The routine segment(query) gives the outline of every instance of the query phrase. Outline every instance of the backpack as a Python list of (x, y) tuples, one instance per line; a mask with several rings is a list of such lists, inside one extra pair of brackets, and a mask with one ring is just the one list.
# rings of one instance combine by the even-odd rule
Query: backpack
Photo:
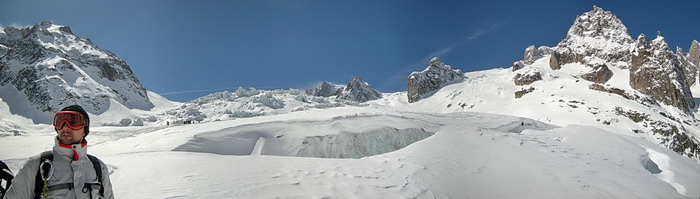
[[(52, 151), (46, 151), (41, 154), (40, 165), (36, 175), (34, 191), (36, 199), (41, 198), (42, 192), (51, 190), (70, 189), (74, 188), (72, 183), (68, 184), (63, 184), (55, 185), (51, 187), (45, 187), (45, 183), (44, 179), (49, 179), (52, 173), (52, 168), (53, 155)], [(83, 193), (92, 192), (91, 185), (100, 185), (99, 194), (102, 197), (104, 197), (104, 188), (102, 185), (103, 180), (103, 176), (100, 162), (98, 158), (94, 156), (87, 154), (88, 158), (92, 163), (97, 177), (98, 183), (96, 184), (86, 183), (86, 186), (82, 189)]]
[[(12, 182), (13, 177), (12, 173), (9, 168), (4, 162), (0, 161), (0, 198), (2, 198), (5, 194), (6, 192), (9, 188)], [(5, 185), (3, 187), (3, 180)]]

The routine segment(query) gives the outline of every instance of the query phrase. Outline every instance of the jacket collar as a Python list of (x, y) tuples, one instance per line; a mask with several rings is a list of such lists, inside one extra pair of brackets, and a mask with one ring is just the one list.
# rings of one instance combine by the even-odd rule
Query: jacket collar
[(53, 148), (53, 149), (55, 156), (62, 156), (72, 160), (73, 161), (77, 161), (83, 159), (87, 157), (87, 142), (85, 139), (80, 143), (69, 145), (68, 145), (61, 143), (58, 137), (55, 137), (54, 142), (55, 140), (55, 144)]

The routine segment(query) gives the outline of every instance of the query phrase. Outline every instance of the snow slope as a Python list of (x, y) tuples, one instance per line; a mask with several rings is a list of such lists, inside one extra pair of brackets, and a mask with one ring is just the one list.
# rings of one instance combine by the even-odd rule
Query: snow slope
[[(97, 127), (88, 139), (102, 141), (91, 143), (90, 153), (102, 158), (110, 167), (116, 196), (123, 198), (408, 198), (685, 198), (700, 198), (700, 165), (669, 150), (650, 143), (646, 140), (609, 132), (599, 128), (575, 125), (559, 127), (524, 118), (472, 112), (435, 113), (396, 111), (390, 106), (375, 105), (368, 107), (343, 107), (302, 111), (284, 114), (198, 124), (163, 127)], [(274, 144), (275, 140), (304, 141), (296, 138), (325, 135), (336, 135), (342, 132), (363, 132), (384, 128), (406, 129), (422, 128), (435, 134), (396, 151), (355, 159), (299, 157), (294, 155), (296, 149)], [(49, 134), (40, 137), (18, 136), (0, 138), (3, 151), (12, 150), (12, 153), (2, 153), (0, 158), (9, 162), (15, 173), (30, 154), (35, 154), (51, 146)], [(255, 144), (246, 146), (253, 155), (221, 155), (220, 148), (199, 148), (181, 149), (203, 136), (220, 141), (222, 145), (240, 142), (239, 136), (248, 132), (256, 132), (266, 138), (264, 147), (257, 149)], [(21, 152), (7, 146), (14, 141), (32, 145)], [(264, 155), (271, 150), (281, 151), (288, 150), (286, 156)], [(230, 145), (232, 150), (245, 145)], [(43, 146), (29, 143), (48, 143)], [(658, 165), (656, 170), (649, 165)]]
[[(592, 126), (623, 135), (642, 137), (653, 143), (668, 147), (671, 142), (667, 142), (668, 138), (656, 133), (655, 130), (665, 128), (660, 123), (683, 126), (684, 130), (697, 139), (700, 135), (700, 128), (696, 119), (690, 117), (675, 107), (661, 104), (644, 104), (642, 100), (637, 101), (628, 99), (621, 95), (599, 91), (590, 88), (594, 83), (579, 78), (582, 74), (588, 72), (590, 68), (580, 64), (566, 64), (559, 70), (550, 70), (549, 65), (549, 58), (544, 57), (538, 60), (522, 69), (514, 72), (507, 69), (496, 69), (466, 73), (467, 79), (462, 82), (446, 86), (428, 98), (412, 104), (402, 103), (406, 100), (402, 93), (394, 94), (386, 98), (393, 98), (376, 102), (382, 105), (389, 105), (398, 110), (411, 109), (422, 112), (438, 112), (442, 113), (461, 112), (480, 112), (509, 115), (530, 118), (540, 121), (560, 126), (575, 125), (585, 125)], [(646, 96), (631, 89), (629, 85), (629, 71), (612, 67), (613, 77), (602, 87), (622, 89), (629, 95)], [(512, 82), (516, 74), (531, 71), (542, 73), (542, 80), (523, 86), (517, 86)], [(533, 90), (519, 98), (515, 97), (514, 92), (529, 89)], [(645, 115), (646, 119), (635, 121), (631, 114)]]

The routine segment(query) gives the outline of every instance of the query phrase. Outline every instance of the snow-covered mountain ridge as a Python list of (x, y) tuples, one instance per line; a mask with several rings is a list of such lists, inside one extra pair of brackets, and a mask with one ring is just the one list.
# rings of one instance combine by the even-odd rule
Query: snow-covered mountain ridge
[(320, 109), (345, 106), (365, 106), (367, 105), (352, 101), (339, 99), (334, 96), (327, 97), (308, 95), (302, 90), (297, 89), (279, 90), (260, 90), (253, 88), (245, 89), (239, 88), (234, 92), (227, 91), (210, 94), (182, 104), (178, 107), (167, 110), (158, 117), (159, 124), (168, 123), (177, 124), (181, 124), (186, 121), (201, 122), (219, 121), (268, 115), (274, 115), (313, 109)]
[[(501, 92), (508, 86), (507, 96), (515, 96), (508, 102), (501, 102), (499, 107), (488, 106), (484, 109), (467, 97), (460, 93), (449, 98), (461, 108), (467, 107), (473, 110), (531, 117), (532, 113), (515, 114), (512, 110), (502, 110), (503, 104), (515, 104), (523, 108), (504, 106), (514, 109), (520, 109), (557, 115), (569, 112), (570, 115), (563, 114), (558, 117), (552, 117), (542, 114), (533, 118), (550, 120), (560, 125), (579, 123), (597, 126), (617, 126), (616, 132), (625, 132), (646, 137), (651, 141), (697, 160), (700, 153), (700, 122), (697, 118), (697, 109), (691, 93), (691, 86), (697, 86), (698, 66), (691, 61), (697, 52), (685, 53), (679, 48), (676, 53), (671, 51), (661, 35), (657, 35), (656, 39), (647, 43), (645, 34), (640, 35), (636, 41), (631, 39), (624, 24), (610, 12), (594, 6), (593, 10), (577, 17), (564, 39), (555, 47), (528, 47), (525, 51), (523, 60), (514, 63), (510, 72), (495, 70), (488, 72), (474, 72), (480, 76), (467, 75), (481, 80), (470, 80), (465, 87), (480, 87), (476, 82), (483, 81), (498, 82), (496, 87), (488, 86)], [(584, 108), (590, 114), (578, 115), (575, 110)], [(552, 104), (560, 104), (556, 107), (540, 108)], [(489, 76), (492, 80), (483, 80), (482, 75)], [(694, 41), (690, 49), (698, 48), (693, 46), (698, 42)], [(596, 122), (584, 122), (594, 118)], [(570, 116), (577, 119), (563, 119)]]
[(31, 27), (20, 29), (9, 27), (0, 32), (0, 43), (3, 49), (0, 53), (0, 96), (9, 105), (12, 112), (32, 119), (38, 123), (49, 123), (52, 115), (58, 108), (73, 104), (80, 104), (89, 112), (95, 114), (104, 113), (110, 106), (111, 100), (131, 109), (149, 110), (154, 107), (148, 96), (147, 92), (125, 62), (109, 51), (101, 49), (88, 40), (74, 35), (69, 27), (56, 25), (49, 22), (43, 22)]

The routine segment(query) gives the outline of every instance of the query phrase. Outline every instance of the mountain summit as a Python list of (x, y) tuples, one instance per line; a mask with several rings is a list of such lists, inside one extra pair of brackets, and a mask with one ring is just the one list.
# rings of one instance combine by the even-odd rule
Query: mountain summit
[(372, 100), (378, 99), (382, 97), (381, 93), (380, 93), (372, 87), (369, 84), (358, 77), (356, 77), (349, 83), (348, 83), (346, 87), (336, 95), (338, 99), (351, 100), (349, 101), (366, 102)]
[(0, 62), (0, 86), (3, 91), (0, 97), (8, 102), (28, 100), (28, 105), (19, 104), (9, 104), (13, 112), (33, 118), (38, 122), (47, 123), (51, 120), (51, 114), (66, 105), (81, 104), (89, 113), (98, 114), (104, 112), (110, 107), (111, 99), (129, 108), (148, 110), (154, 106), (148, 99), (147, 92), (133, 73), (128, 64), (109, 51), (101, 49), (95, 45), (88, 39), (84, 39), (74, 35), (69, 27), (52, 24), (51, 22), (42, 22), (31, 27), (20, 29), (9, 27), (0, 32), (1, 57)]
[(451, 66), (444, 64), (439, 58), (435, 57), (431, 59), (427, 68), (420, 72), (414, 72), (409, 75), (407, 82), (407, 94), (409, 103), (417, 102), (427, 94), (432, 92), (448, 84), (463, 80), (464, 78), (463, 73), (459, 70), (452, 70)]
[[(550, 65), (552, 69), (557, 69), (566, 64), (571, 63), (581, 63), (592, 66), (597, 59), (601, 59), (619, 68), (626, 68), (630, 58), (629, 53), (634, 46), (634, 40), (630, 37), (627, 29), (620, 19), (619, 19), (609, 11), (604, 11), (601, 7), (594, 6), (592, 10), (577, 17), (567, 34), (565, 39), (560, 42), (556, 47)], [(624, 63), (617, 63), (621, 61)]]

